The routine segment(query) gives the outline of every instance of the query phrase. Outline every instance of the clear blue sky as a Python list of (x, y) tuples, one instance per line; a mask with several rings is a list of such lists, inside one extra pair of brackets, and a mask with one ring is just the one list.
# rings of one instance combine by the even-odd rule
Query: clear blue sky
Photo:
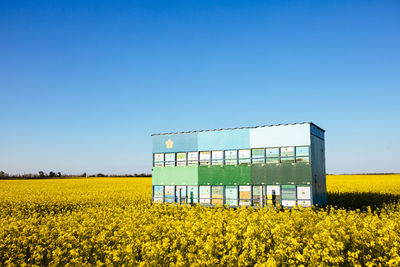
[(379, 172), (400, 172), (400, 1), (125, 1), (0, 1), (0, 169), (10, 173), (22, 173), (53, 170), (65, 173), (130, 173), (151, 171), (151, 133), (311, 121), (326, 130), (326, 150), (327, 172), (334, 173)]

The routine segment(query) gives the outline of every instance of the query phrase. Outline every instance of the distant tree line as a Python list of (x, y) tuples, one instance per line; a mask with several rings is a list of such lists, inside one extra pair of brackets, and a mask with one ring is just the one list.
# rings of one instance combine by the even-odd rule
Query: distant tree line
[(79, 175), (69, 174), (62, 174), (61, 172), (57, 172), (51, 171), (48, 173), (43, 172), (45, 171), (40, 171), (36, 174), (29, 173), (27, 174), (9, 174), (3, 171), (0, 171), (0, 179), (12, 178), (17, 179), (36, 179), (51, 178), (55, 178), (82, 177), (151, 177), (151, 174), (142, 173), (126, 174), (102, 174), (102, 173), (87, 175), (86, 171), (84, 173)]

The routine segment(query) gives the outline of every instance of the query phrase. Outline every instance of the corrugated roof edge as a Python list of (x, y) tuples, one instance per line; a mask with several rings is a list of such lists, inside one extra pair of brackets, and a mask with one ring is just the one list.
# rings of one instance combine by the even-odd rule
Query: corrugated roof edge
[(295, 123), (279, 124), (267, 125), (248, 127), (239, 127), (235, 128), (217, 129), (203, 130), (191, 131), (173, 132), (169, 133), (165, 133), (151, 134), (151, 136), (164, 135), (178, 134), (193, 133), (199, 132), (216, 131), (230, 130), (245, 129), (258, 128), (263, 127), (282, 126), (290, 125), (305, 124), (309, 124), (314, 126), (320, 130), (324, 132), (326, 131), (312, 122), (303, 122), (301, 123)]

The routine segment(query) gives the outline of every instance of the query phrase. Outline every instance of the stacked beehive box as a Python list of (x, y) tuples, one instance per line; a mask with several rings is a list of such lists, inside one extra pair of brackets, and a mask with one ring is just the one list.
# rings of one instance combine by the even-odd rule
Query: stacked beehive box
[(223, 204), (231, 206), (251, 206), (280, 205), (291, 207), (296, 205), (309, 206), (317, 204), (321, 205), (326, 204), (326, 192), (324, 130), (312, 123), (290, 124), (214, 130), (160, 134), (152, 134), (153, 148), (153, 202), (199, 203), (203, 205), (214, 205)]

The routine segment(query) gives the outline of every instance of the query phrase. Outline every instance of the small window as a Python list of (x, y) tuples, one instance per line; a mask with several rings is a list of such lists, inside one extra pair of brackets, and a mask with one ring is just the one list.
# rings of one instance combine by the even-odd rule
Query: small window
[(296, 162), (309, 162), (309, 147), (307, 146), (303, 147), (296, 147)]
[(294, 147), (284, 147), (282, 148), (281, 149), (281, 162), (294, 162)]
[(212, 165), (222, 165), (223, 163), (223, 151), (212, 151)]
[(237, 150), (228, 150), (226, 151), (225, 152), (225, 164), (228, 165), (236, 165), (237, 163)]
[(177, 166), (186, 166), (186, 153), (184, 152), (182, 153), (178, 153), (176, 154), (177, 160)]
[(252, 152), (252, 163), (258, 164), (256, 163), (261, 163), (261, 164), (265, 162), (265, 160), (264, 149), (252, 149), (251, 154)]
[(270, 163), (268, 164), (275, 163), (279, 163), (279, 148), (266, 148), (266, 163)]
[(198, 152), (189, 152), (187, 153), (188, 165), (198, 165)]
[(164, 154), (162, 153), (157, 153), (155, 154), (154, 155), (154, 167), (163, 167), (164, 165)]
[(200, 165), (210, 165), (211, 153), (210, 151), (206, 151), (204, 152), (200, 152)]
[(175, 153), (166, 153), (165, 156), (165, 166), (175, 166)]
[(247, 150), (239, 150), (239, 164), (250, 164), (250, 149), (245, 149)]

